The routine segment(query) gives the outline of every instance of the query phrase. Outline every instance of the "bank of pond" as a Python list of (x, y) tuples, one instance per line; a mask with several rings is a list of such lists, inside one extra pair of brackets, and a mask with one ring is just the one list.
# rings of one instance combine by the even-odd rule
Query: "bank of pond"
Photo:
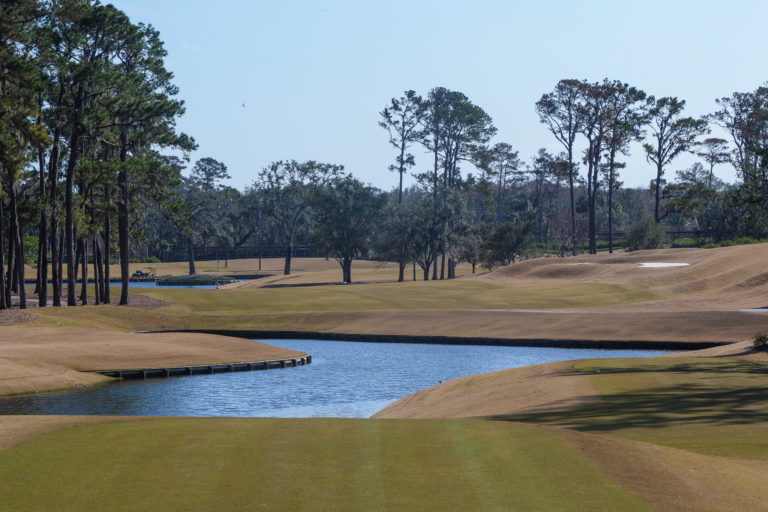
[(312, 356), (312, 364), (268, 371), (229, 372), (185, 377), (119, 381), (85, 391), (17, 396), (0, 399), (0, 414), (12, 414), (180, 416), (283, 417), (368, 417), (392, 402), (416, 391), (462, 376), (535, 364), (574, 359), (644, 357), (668, 353), (660, 350), (633, 350), (426, 344), (283, 339), (279, 340), (259, 340), (273, 345), (304, 352)]

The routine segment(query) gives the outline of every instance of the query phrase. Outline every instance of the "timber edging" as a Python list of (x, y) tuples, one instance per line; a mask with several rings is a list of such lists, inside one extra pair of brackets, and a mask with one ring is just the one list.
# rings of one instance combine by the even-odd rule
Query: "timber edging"
[(376, 334), (357, 334), (326, 332), (299, 331), (239, 330), (191, 329), (187, 330), (143, 331), (149, 333), (178, 332), (189, 332), (230, 336), (251, 339), (313, 339), (335, 341), (346, 341), (392, 343), (505, 346), (515, 346), (561, 348), (665, 350), (697, 350), (732, 344), (731, 342), (694, 341), (690, 342), (676, 341), (589, 339), (546, 339), (475, 337)]
[(95, 370), (89, 370), (90, 373), (97, 373), (110, 377), (122, 379), (143, 379), (155, 377), (168, 377), (188, 375), (205, 374), (259, 370), (265, 370), (301, 366), (310, 364), (312, 360), (311, 354), (301, 357), (253, 362), (246, 362), (200, 365), (151, 368), (129, 369)]

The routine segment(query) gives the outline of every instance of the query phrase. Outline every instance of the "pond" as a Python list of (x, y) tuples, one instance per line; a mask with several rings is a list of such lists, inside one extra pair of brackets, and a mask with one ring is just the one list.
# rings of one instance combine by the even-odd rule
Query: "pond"
[[(129, 282), (129, 288), (161, 288), (165, 289), (172, 288), (197, 289), (216, 289), (218, 285), (214, 284), (208, 284), (186, 285), (158, 285), (158, 283), (154, 281), (135, 281), (133, 282)], [(112, 282), (111, 286), (115, 286), (116, 284)]]
[(525, 347), (352, 342), (309, 340), (260, 340), (271, 344), (312, 354), (312, 364), (293, 368), (116, 382), (89, 391), (32, 395), (0, 399), (0, 414), (92, 414), (170, 416), (306, 417), (368, 417), (395, 400), (414, 392), (460, 376), (553, 361), (587, 358), (636, 357), (659, 355), (664, 351), (576, 349)]

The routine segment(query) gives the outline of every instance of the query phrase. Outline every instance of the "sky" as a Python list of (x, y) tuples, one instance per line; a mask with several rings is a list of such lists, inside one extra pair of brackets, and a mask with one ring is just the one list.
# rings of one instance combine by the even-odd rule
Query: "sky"
[[(538, 118), (533, 104), (562, 78), (622, 80), (655, 96), (674, 96), (687, 101), (685, 114), (698, 117), (717, 110), (715, 99), (740, 91), (752, 91), (768, 80), (765, 64), (768, 47), (764, 24), (768, 16), (768, 2), (758, 0), (706, 1), (666, 0), (574, 1), (330, 0), (218, 0), (112, 0), (135, 23), (151, 24), (159, 30), (168, 52), (166, 67), (173, 72), (187, 111), (177, 124), (180, 130), (194, 137), (200, 148), (190, 158), (212, 157), (227, 164), (232, 179), (227, 183), (241, 190), (253, 183), (260, 170), (275, 160), (313, 160), (341, 164), (358, 179), (389, 191), (397, 185), (397, 175), (387, 169), (396, 157), (385, 130), (378, 126), (381, 109), (409, 88), (425, 96), (432, 87), (441, 86), (460, 91), (492, 117), (499, 132), (491, 142), (510, 142), (527, 163), (540, 147), (557, 153), (562, 149)], [(656, 173), (638, 145), (634, 145), (621, 178), (626, 186), (647, 186)], [(669, 176), (697, 161), (691, 156), (682, 156), (671, 164)], [(432, 161), (416, 147), (416, 172), (428, 169)], [(722, 164), (714, 172), (727, 182), (736, 179), (733, 169)], [(463, 172), (472, 172), (471, 164), (463, 164)], [(726, 136), (715, 129), (711, 136)]]

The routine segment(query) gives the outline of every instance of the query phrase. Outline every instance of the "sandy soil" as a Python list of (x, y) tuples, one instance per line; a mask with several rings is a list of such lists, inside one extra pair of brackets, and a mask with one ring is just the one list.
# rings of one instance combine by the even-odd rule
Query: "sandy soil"
[(303, 354), (298, 352), (239, 338), (189, 333), (137, 334), (69, 328), (58, 328), (29, 325), (19, 325), (0, 328), (0, 395), (66, 388), (76, 388), (104, 381), (107, 377), (78, 370), (126, 369), (248, 362), (295, 357)]

